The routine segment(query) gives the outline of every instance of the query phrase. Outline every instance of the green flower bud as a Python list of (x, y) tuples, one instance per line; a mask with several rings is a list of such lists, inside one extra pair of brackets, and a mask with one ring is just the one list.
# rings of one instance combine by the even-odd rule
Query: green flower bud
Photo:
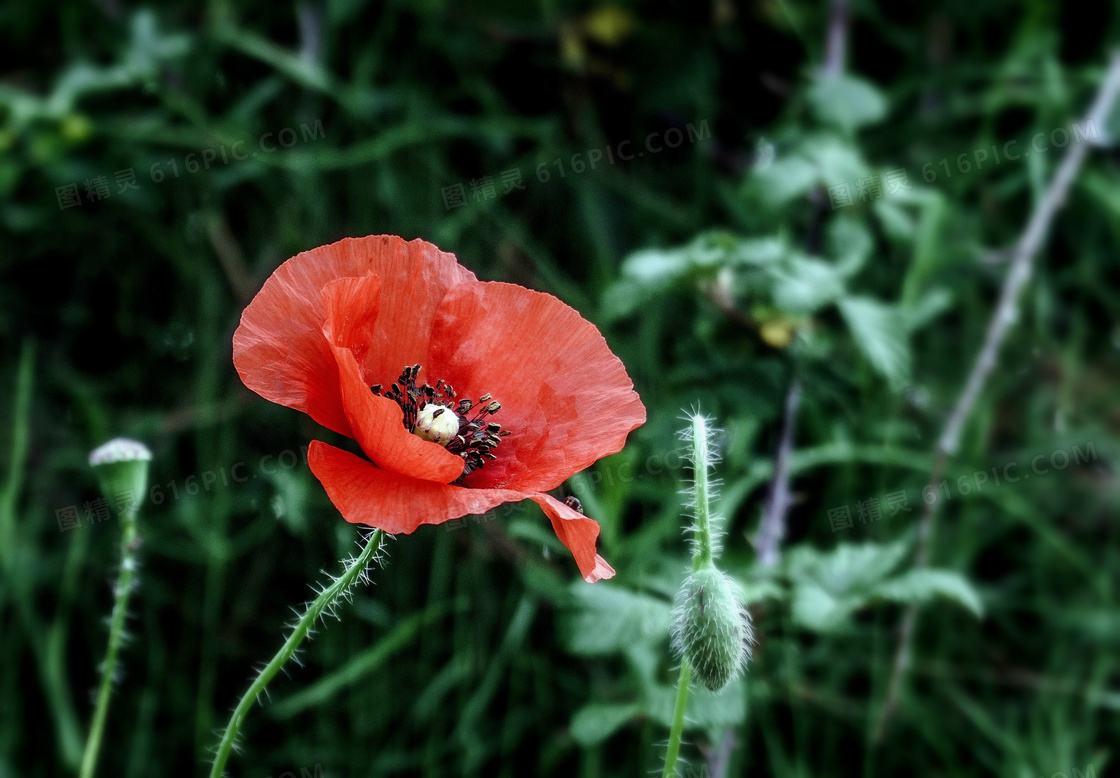
[(126, 438), (117, 438), (97, 448), (90, 454), (89, 461), (97, 476), (105, 499), (121, 513), (133, 514), (139, 504), (143, 502), (147, 487), (149, 463), (153, 455), (144, 444)]
[(741, 673), (750, 657), (754, 637), (749, 615), (744, 606), (738, 586), (728, 575), (710, 565), (705, 565), (691, 574), (683, 583), (675, 598), (672, 624), (673, 644), (679, 655), (690, 664), (696, 678), (712, 691), (722, 691)]

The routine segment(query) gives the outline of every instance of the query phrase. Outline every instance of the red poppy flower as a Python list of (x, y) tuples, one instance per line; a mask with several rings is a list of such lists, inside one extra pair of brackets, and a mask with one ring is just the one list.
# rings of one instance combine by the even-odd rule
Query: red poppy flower
[(271, 401), (305, 412), (322, 425), (355, 440), (368, 459), (315, 440), (307, 452), (310, 467), (345, 520), (407, 535), (423, 524), (437, 524), (469, 514), (479, 514), (506, 502), (528, 499), (538, 502), (588, 582), (611, 577), (615, 571), (595, 552), (600, 525), (570, 505), (546, 494), (576, 472), (621, 449), (629, 432), (645, 421), (645, 411), (623, 366), (593, 324), (553, 296), (506, 283), (479, 281), (452, 256), (421, 240), (407, 242), (393, 235), (344, 240), (297, 255), (279, 267), (244, 311), (233, 341), (234, 363), (246, 386)]

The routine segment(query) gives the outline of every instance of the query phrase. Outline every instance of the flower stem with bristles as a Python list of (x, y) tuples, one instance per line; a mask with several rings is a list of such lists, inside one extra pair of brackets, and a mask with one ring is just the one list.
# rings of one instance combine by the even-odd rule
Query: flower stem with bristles
[(370, 563), (381, 548), (386, 532), (377, 528), (368, 538), (365, 546), (357, 557), (347, 564), (342, 574), (323, 590), (316, 599), (307, 606), (304, 612), (292, 628), (291, 633), (283, 645), (266, 666), (261, 670), (237, 705), (220, 741), (210, 774), (210, 778), (221, 778), (246, 715), (274, 677), (295, 654), (300, 645), (311, 631), (315, 623), (325, 612), (329, 612), (348, 592), (351, 586), (362, 577)]
[(738, 583), (715, 565), (719, 551), (712, 526), (716, 522), (711, 512), (712, 489), (715, 483), (710, 477), (711, 466), (718, 454), (710, 450), (711, 436), (710, 421), (696, 411), (686, 417), (689, 425), (680, 436), (691, 443), (692, 485), (690, 490), (693, 524), (685, 530), (692, 534), (693, 568), (675, 595), (670, 627), (673, 649), (680, 658), (680, 674), (662, 778), (675, 775), (675, 766), (679, 756), (690, 685), (694, 679), (712, 692), (721, 693), (742, 673), (750, 657), (753, 632)]
[[(694, 527), (693, 572), (714, 565), (714, 557), (711, 526), (709, 471), (710, 467), (709, 432), (707, 419), (698, 412), (691, 415), (690, 420), (691, 425), (682, 436), (691, 440), (692, 451)], [(687, 657), (682, 655), (673, 716), (662, 777), (676, 776), (676, 766), (680, 749), (687, 703), (692, 676), (692, 668)]]
[(121, 511), (120, 519), (122, 524), (120, 569), (114, 591), (114, 604), (111, 616), (109, 638), (106, 656), (102, 668), (94, 714), (85, 747), (79, 774), (80, 778), (93, 778), (109, 706), (119, 649), (123, 640), (129, 599), (134, 585), (135, 574), (138, 562), (136, 552), (139, 546), (135, 508)]
[(713, 549), (709, 501), (710, 497), (709, 466), (710, 461), (707, 419), (698, 413), (692, 416), (691, 438), (693, 447), (692, 458), (694, 488), (695, 529), (697, 542), (693, 562), (694, 571), (713, 564)]

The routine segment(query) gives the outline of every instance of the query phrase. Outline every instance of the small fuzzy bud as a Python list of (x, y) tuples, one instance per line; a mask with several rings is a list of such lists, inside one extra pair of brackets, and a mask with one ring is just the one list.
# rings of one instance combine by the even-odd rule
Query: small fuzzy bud
[(750, 657), (753, 633), (749, 616), (743, 604), (737, 584), (727, 575), (713, 566), (706, 565), (692, 573), (683, 583), (674, 600), (672, 628), (674, 648), (692, 667), (695, 678), (712, 691), (722, 691), (741, 673)]
[(152, 456), (150, 450), (140, 442), (124, 438), (117, 438), (95, 449), (89, 456), (89, 463), (97, 475), (103, 495), (110, 504), (118, 506), (119, 511), (131, 513), (143, 501), (146, 494), (149, 466)]

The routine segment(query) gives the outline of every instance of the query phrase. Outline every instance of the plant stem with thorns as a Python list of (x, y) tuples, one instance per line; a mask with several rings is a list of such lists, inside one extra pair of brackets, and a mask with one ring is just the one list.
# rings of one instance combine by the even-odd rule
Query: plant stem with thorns
[(210, 772), (210, 778), (221, 778), (226, 763), (234, 747), (241, 726), (248, 712), (272, 679), (295, 654), (300, 645), (309, 634), (317, 620), (343, 597), (357, 580), (364, 577), (364, 573), (381, 548), (385, 535), (384, 530), (376, 529), (368, 538), (360, 554), (348, 563), (341, 575), (333, 580), (306, 609), (292, 629), (291, 633), (281, 648), (260, 672), (239, 702), (224, 732)]

